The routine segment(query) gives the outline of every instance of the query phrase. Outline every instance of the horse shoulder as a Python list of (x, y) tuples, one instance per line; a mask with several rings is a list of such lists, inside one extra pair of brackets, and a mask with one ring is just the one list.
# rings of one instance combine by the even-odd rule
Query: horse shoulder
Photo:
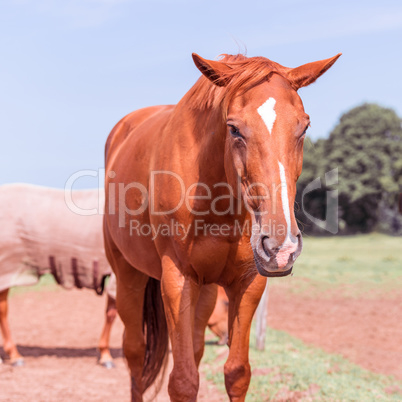
[(121, 145), (126, 139), (130, 134), (134, 132), (136, 128), (142, 124), (156, 115), (167, 110), (173, 109), (175, 105), (161, 105), (157, 106), (153, 106), (140, 109), (134, 111), (130, 113), (121, 119), (114, 127), (108, 137), (106, 142), (105, 151), (105, 156), (107, 160), (108, 155)]

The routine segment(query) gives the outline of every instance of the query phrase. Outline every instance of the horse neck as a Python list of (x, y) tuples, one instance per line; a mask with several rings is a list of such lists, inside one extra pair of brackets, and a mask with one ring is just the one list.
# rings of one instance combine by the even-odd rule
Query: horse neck
[(224, 165), (225, 142), (226, 130), (226, 125), (224, 124), (221, 111), (215, 111), (206, 111), (198, 116), (195, 133), (199, 135), (200, 139), (199, 156), (199, 162), (200, 168), (208, 170), (210, 177), (220, 181), (226, 181), (226, 177)]
[[(181, 156), (187, 161), (186, 165), (191, 164), (191, 170), (195, 171), (193, 178), (199, 183), (206, 184), (212, 193), (212, 199), (222, 196), (228, 195), (228, 187), (221, 184), (227, 184), (231, 188), (236, 199), (234, 201), (234, 208), (235, 214), (220, 218), (229, 220), (238, 219), (245, 219), (247, 213), (245, 209), (241, 207), (242, 202), (241, 195), (239, 198), (237, 189), (233, 187), (233, 183), (229, 183), (225, 169), (225, 148), (227, 131), (223, 110), (219, 108), (204, 108), (196, 109), (188, 106), (184, 97), (174, 110), (174, 120), (182, 127), (178, 141), (189, 145), (182, 151), (191, 150), (191, 156), (185, 152)], [(220, 201), (220, 210), (224, 211), (228, 210), (230, 199)], [(192, 151), (196, 149), (195, 155)]]
[(196, 155), (193, 155), (192, 163), (198, 167), (199, 173), (199, 181), (205, 180), (205, 184), (214, 184), (211, 182), (226, 182), (226, 177), (224, 165), (226, 126), (223, 116), (223, 111), (219, 108), (196, 108), (189, 106), (186, 98), (188, 94), (177, 104), (175, 112), (175, 119), (179, 120), (181, 126), (186, 128), (181, 133), (183, 137), (178, 140), (191, 144), (191, 148), (196, 150)]

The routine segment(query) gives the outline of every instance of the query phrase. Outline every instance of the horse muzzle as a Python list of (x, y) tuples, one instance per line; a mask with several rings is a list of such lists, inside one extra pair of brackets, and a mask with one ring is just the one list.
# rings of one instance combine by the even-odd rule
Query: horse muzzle
[(266, 236), (260, 236), (255, 247), (253, 247), (254, 257), (257, 269), (260, 275), (268, 277), (280, 277), (289, 275), (292, 271), (294, 262), (300, 254), (302, 250), (302, 237), (300, 233), (296, 237), (292, 236), (287, 237), (285, 241), (281, 246), (277, 246), (275, 240)]

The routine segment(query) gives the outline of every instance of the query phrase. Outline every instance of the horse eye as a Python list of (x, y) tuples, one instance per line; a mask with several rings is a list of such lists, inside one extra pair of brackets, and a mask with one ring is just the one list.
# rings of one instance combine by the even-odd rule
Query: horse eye
[(310, 122), (306, 127), (302, 135), (305, 135), (309, 127), (310, 127)]
[(235, 126), (231, 125), (229, 125), (229, 130), (231, 135), (235, 137), (239, 137), (243, 138), (243, 137), (240, 133), (239, 129)]

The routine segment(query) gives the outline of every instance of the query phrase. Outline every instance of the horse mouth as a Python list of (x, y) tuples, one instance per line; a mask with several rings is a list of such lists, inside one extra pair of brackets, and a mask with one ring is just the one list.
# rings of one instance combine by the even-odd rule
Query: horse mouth
[(287, 276), (292, 273), (294, 260), (292, 254), (289, 258), (288, 264), (284, 268), (286, 269), (279, 270), (276, 261), (270, 261), (267, 268), (265, 260), (264, 262), (259, 255), (254, 254), (254, 259), (258, 273), (265, 277), (282, 277)]
[(287, 276), (292, 273), (293, 267), (292, 265), (289, 269), (282, 271), (270, 271), (265, 269), (257, 262), (256, 264), (259, 274), (265, 277), (282, 277)]

